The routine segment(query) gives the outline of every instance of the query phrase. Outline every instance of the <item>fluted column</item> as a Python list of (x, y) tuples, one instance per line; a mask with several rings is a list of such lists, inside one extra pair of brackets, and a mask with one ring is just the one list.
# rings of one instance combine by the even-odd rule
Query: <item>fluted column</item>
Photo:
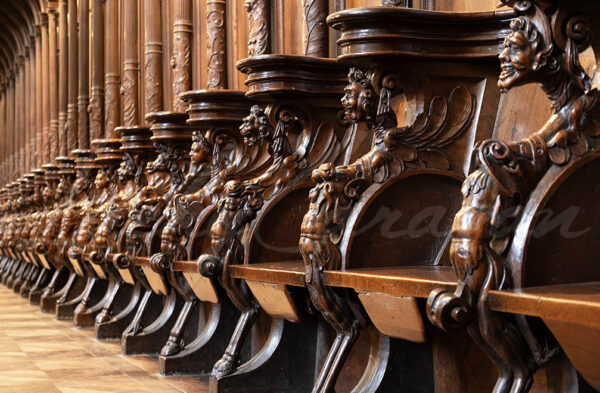
[(59, 5), (58, 20), (58, 31), (59, 35), (58, 39), (59, 61), (59, 82), (58, 86), (59, 118), (59, 132), (58, 136), (59, 156), (67, 156), (68, 150), (67, 131), (66, 131), (68, 107), (68, 36), (67, 32), (68, 26), (68, 14), (67, 0), (61, 0)]
[(25, 56), (21, 54), (19, 64), (19, 86), (17, 98), (18, 105), (17, 114), (18, 124), (16, 128), (16, 137), (18, 149), (17, 159), (16, 164), (18, 176), (21, 176), (24, 172), (24, 157), (25, 153), (24, 148), (24, 135), (25, 111), (24, 112), (25, 104)]
[(78, 74), (79, 78), (78, 113), (78, 145), (79, 149), (89, 149), (89, 117), (88, 113), (89, 97), (89, 6), (89, 0), (79, 0), (79, 15), (78, 60), (79, 70)]
[(49, 101), (49, 48), (48, 25), (48, 15), (44, 13), (43, 18), (41, 31), (42, 39), (42, 122), (42, 148), (41, 152), (43, 155), (43, 162), (46, 163), (50, 162), (49, 133), (50, 114)]
[(105, 138), (115, 138), (114, 128), (120, 125), (121, 112), (120, 97), (120, 87), (119, 26), (119, 4), (118, 0), (106, 0), (106, 23), (105, 46), (106, 55), (105, 62)]
[(191, 63), (192, 19), (192, 8), (189, 0), (174, 0), (173, 5), (174, 22), (173, 27), (173, 39), (171, 60), (173, 88), (172, 92), (173, 100), (173, 111), (180, 112), (185, 112), (187, 105), (179, 99), (179, 95), (184, 92), (191, 90)]
[[(67, 154), (78, 147), (78, 124), (77, 99), (79, 82), (78, 67), (78, 40), (77, 17), (77, 0), (68, 0), (68, 79), (68, 104), (66, 128), (67, 146)], [(131, 1), (125, 1), (126, 4)]]
[(163, 57), (162, 29), (161, 20), (161, 0), (146, 0), (144, 10), (144, 57), (145, 83), (144, 87), (145, 91), (144, 113), (160, 111), (163, 109), (163, 79), (162, 75), (163, 69), (162, 65)]
[(13, 160), (14, 156), (14, 109), (15, 101), (14, 97), (15, 81), (15, 76), (13, 71), (9, 81), (7, 108), (7, 146), (6, 150), (7, 152), (7, 168), (8, 172), (7, 177), (7, 181), (11, 181), (14, 175), (14, 164)]
[(123, 125), (128, 126), (139, 125), (139, 101), (138, 97), (139, 77), (138, 33), (138, 12), (137, 1), (123, 1), (123, 28), (124, 32), (123, 41), (124, 45), (123, 80), (121, 88), (123, 111)]
[(207, 35), (208, 80), (207, 89), (227, 89), (227, 71), (226, 32), (226, 4), (225, 0), (206, 0), (206, 11), (207, 19), (206, 23)]
[(104, 0), (92, 0), (92, 44), (92, 49), (91, 53), (92, 59), (91, 73), (92, 83), (89, 107), (89, 117), (90, 141), (97, 139), (103, 138), (104, 134), (104, 37)]
[(48, 17), (49, 41), (49, 116), (50, 120), (49, 125), (49, 151), (50, 159), (45, 163), (48, 163), (53, 160), (58, 154), (58, 129), (59, 125), (58, 114), (58, 79), (59, 81), (57, 58), (57, 36), (56, 25), (57, 16), (56, 9), (50, 7)]

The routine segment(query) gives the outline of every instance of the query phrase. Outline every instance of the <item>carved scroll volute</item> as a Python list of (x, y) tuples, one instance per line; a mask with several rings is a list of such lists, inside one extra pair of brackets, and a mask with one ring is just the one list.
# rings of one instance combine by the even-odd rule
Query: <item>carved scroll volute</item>
[(305, 24), (304, 44), (306, 56), (317, 57), (328, 57), (328, 27), (326, 23), (326, 19), (328, 14), (328, 0), (303, 0)]
[(453, 221), (450, 258), (457, 275), (458, 287), (453, 293), (442, 290), (433, 291), (428, 299), (427, 310), (430, 320), (439, 327), (446, 330), (466, 326), (474, 339), (498, 367), (499, 376), (494, 392), (526, 392), (532, 383), (534, 370), (548, 361), (556, 351), (545, 342), (538, 342), (525, 319), (517, 319), (518, 326), (491, 310), (487, 299), (489, 291), (508, 288), (512, 285), (511, 278), (521, 274), (522, 266), (514, 266), (505, 260), (513, 234), (510, 228), (520, 217), (529, 196), (549, 167), (568, 163), (573, 157), (585, 155), (596, 142), (592, 140), (600, 134), (597, 121), (598, 91), (592, 87), (592, 81), (579, 64), (578, 54), (591, 43), (592, 26), (579, 16), (558, 8), (545, 10), (546, 2), (506, 0), (507, 5), (514, 6), (518, 16), (511, 24), (511, 32), (506, 38), (500, 56), (502, 70), (498, 84), (504, 90), (531, 83), (539, 83), (546, 93), (555, 113), (541, 129), (523, 140), (510, 143), (492, 140), (483, 141), (474, 149), (473, 170), (463, 184), (463, 205)]
[(270, 52), (270, 0), (245, 0), (245, 7), (248, 14), (249, 22), (248, 56), (250, 57), (265, 54)]
[(187, 108), (187, 104), (180, 99), (180, 94), (191, 89), (191, 52), (192, 30), (192, 10), (190, 0), (176, 0), (173, 4), (174, 15), (172, 53), (171, 60), (173, 87), (173, 111), (178, 112), (184, 112)]
[(207, 38), (208, 78), (207, 89), (223, 89), (227, 88), (227, 68), (226, 45), (226, 4), (225, 0), (206, 0), (207, 30)]

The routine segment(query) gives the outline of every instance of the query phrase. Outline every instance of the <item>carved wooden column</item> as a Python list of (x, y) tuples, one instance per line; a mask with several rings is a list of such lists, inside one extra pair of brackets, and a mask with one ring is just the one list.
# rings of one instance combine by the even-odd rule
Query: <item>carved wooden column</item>
[(67, 0), (61, 0), (58, 15), (58, 26), (59, 40), (58, 44), (59, 56), (59, 80), (58, 89), (59, 109), (58, 140), (59, 150), (58, 152), (59, 156), (66, 156), (68, 151), (68, 145), (65, 125), (67, 121), (68, 103), (68, 48), (67, 21)]
[(50, 119), (49, 96), (50, 98), (49, 89), (49, 48), (48, 25), (48, 14), (44, 13), (42, 21), (41, 34), (42, 39), (41, 43), (42, 47), (42, 125), (42, 149), (37, 153), (42, 155), (42, 159), (43, 163), (49, 163), (51, 159), (50, 157), (49, 138), (49, 125)]
[(206, 11), (207, 19), (206, 23), (207, 35), (208, 80), (207, 85), (208, 89), (227, 89), (227, 65), (226, 42), (226, 4), (225, 0), (206, 0)]
[(123, 80), (121, 88), (123, 111), (123, 126), (131, 126), (139, 124), (139, 110), (138, 89), (139, 79), (138, 34), (138, 10), (137, 1), (125, 1), (123, 4), (123, 28), (124, 32), (123, 41), (124, 45)]
[(92, 0), (92, 48), (91, 52), (92, 60), (91, 76), (92, 80), (91, 92), (89, 106), (89, 137), (90, 141), (96, 140), (104, 137), (104, 36), (104, 0)]
[(252, 0), (245, 3), (249, 21), (248, 57), (256, 56), (268, 53), (270, 52), (270, 0)]
[(29, 139), (31, 131), (30, 130), (30, 105), (32, 102), (30, 95), (29, 95), (31, 83), (30, 64), (33, 52), (30, 46), (27, 46), (24, 64), (24, 73), (25, 77), (24, 86), (24, 122), (20, 134), (22, 141), (23, 151), (24, 153), (21, 159), (23, 170), (27, 173), (30, 169), (30, 153)]
[(36, 113), (35, 145), (36, 157), (36, 167), (40, 167), (43, 163), (43, 159), (42, 154), (37, 154), (42, 151), (42, 127), (43, 121), (42, 114), (42, 59), (41, 36), (41, 24), (36, 26), (35, 47), (36, 56), (35, 61), (36, 74), (35, 93), (36, 101), (35, 99)]
[(146, 0), (144, 10), (144, 28), (145, 38), (144, 47), (145, 93), (144, 112), (149, 113), (163, 110), (163, 80), (162, 75), (163, 67), (162, 68), (163, 53), (161, 15), (161, 0)]
[(13, 162), (12, 160), (14, 148), (13, 140), (14, 130), (14, 122), (13, 124), (14, 108), (14, 73), (12, 70), (11, 73), (7, 90), (7, 112), (6, 116), (7, 120), (7, 127), (6, 149), (5, 148), (6, 156), (7, 182), (8, 181), (12, 180), (13, 172)]
[(118, 0), (106, 0), (106, 24), (105, 47), (106, 54), (105, 61), (105, 130), (105, 138), (116, 138), (114, 128), (120, 124), (121, 112), (120, 95), (119, 91), (120, 87), (119, 52), (119, 4)]
[(35, 34), (31, 38), (31, 50), (29, 66), (30, 78), (30, 84), (28, 94), (30, 100), (29, 105), (29, 133), (27, 137), (27, 141), (29, 149), (29, 167), (33, 169), (37, 167), (36, 152), (36, 135), (37, 131), (36, 124), (36, 82), (37, 78), (36, 71), (36, 60), (40, 53), (35, 52)]
[(88, 112), (89, 96), (89, 5), (89, 0), (79, 0), (79, 15), (78, 60), (79, 71), (78, 73), (79, 79), (78, 112), (78, 149), (89, 149), (89, 116)]
[(67, 78), (68, 82), (68, 107), (66, 127), (67, 149), (68, 154), (77, 148), (78, 140), (78, 119), (77, 106), (78, 76), (78, 46), (77, 11), (77, 0), (68, 0), (68, 74)]
[(328, 28), (326, 23), (326, 19), (328, 14), (328, 0), (304, 0), (304, 5), (305, 29), (304, 39), (305, 55), (315, 57), (328, 57)]
[(23, 166), (24, 158), (24, 148), (23, 144), (24, 140), (23, 135), (23, 129), (25, 117), (24, 115), (25, 99), (25, 78), (24, 55), (21, 55), (19, 61), (19, 71), (18, 88), (16, 92), (17, 107), (16, 112), (16, 118), (18, 122), (15, 129), (17, 150), (16, 165), (17, 171), (19, 178), (24, 172)]
[(173, 111), (178, 112), (185, 112), (187, 105), (179, 98), (180, 94), (191, 89), (191, 52), (192, 30), (192, 8), (189, 0), (175, 0), (173, 4), (174, 19), (173, 30), (173, 41), (171, 62), (173, 86)]
[(57, 64), (57, 25), (56, 21), (57, 16), (56, 9), (53, 7), (49, 9), (48, 18), (49, 40), (49, 110), (50, 114), (49, 131), (49, 147), (50, 159), (45, 163), (50, 163), (58, 154), (58, 143), (59, 139), (58, 132), (59, 123), (58, 116), (58, 82), (59, 78)]

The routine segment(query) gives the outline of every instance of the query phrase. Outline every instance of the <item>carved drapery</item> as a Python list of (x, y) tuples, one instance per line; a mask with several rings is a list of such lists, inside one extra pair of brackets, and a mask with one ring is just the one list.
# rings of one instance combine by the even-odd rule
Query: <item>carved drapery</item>
[(226, 66), (227, 62), (226, 53), (226, 39), (225, 35), (226, 23), (226, 2), (223, 0), (207, 0), (206, 5), (206, 12), (207, 18), (206, 22), (207, 28), (207, 41), (208, 75), (207, 88), (212, 89), (223, 89), (227, 87), (227, 71)]

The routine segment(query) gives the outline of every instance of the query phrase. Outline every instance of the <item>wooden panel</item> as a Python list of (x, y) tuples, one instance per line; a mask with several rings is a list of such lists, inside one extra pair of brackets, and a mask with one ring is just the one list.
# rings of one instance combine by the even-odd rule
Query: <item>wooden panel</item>
[(404, 339), (418, 343), (422, 343), (426, 341), (424, 322), (415, 298), (404, 296), (400, 297), (376, 292), (361, 292), (358, 296), (371, 320), (380, 332), (392, 337)]
[(435, 3), (436, 10), (446, 11), (467, 12), (482, 11), (486, 11), (495, 10), (500, 2), (499, 0), (436, 0)]
[(282, 284), (277, 284), (246, 280), (247, 283), (254, 296), (264, 311), (274, 318), (282, 318), (292, 322), (300, 322), (300, 316), (297, 308), (291, 294), (286, 286)]

